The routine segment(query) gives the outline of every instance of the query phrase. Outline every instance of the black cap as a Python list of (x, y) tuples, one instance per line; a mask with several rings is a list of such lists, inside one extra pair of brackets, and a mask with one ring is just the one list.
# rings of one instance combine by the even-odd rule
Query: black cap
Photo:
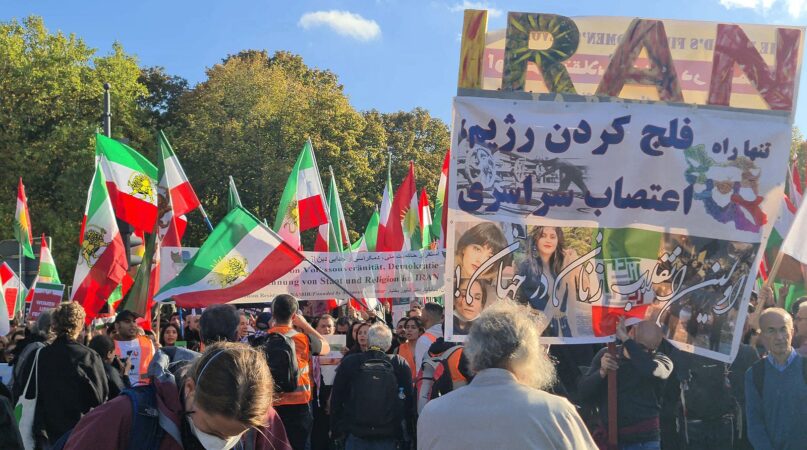
[(129, 321), (129, 320), (133, 321), (138, 318), (141, 318), (142, 316), (136, 313), (129, 310), (125, 310), (118, 313), (115, 319), (114, 323), (118, 323), (124, 321)]
[(272, 318), (272, 314), (269, 312), (262, 312), (257, 316), (256, 321), (256, 327), (260, 329), (269, 329), (269, 323)]

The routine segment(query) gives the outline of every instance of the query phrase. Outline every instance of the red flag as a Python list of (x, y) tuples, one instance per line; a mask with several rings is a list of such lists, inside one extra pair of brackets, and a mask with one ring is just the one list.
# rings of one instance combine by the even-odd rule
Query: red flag
[[(396, 191), (393, 199), (388, 223), (384, 226), (384, 231), (383, 248), (377, 249), (379, 251), (400, 251), (404, 249), (405, 237), (402, 223), (413, 204), (417, 207), (417, 193), (415, 182), (414, 164), (410, 161), (409, 171), (406, 177)], [(379, 244), (383, 243), (379, 238)], [(417, 212), (413, 211), (416, 217)]]

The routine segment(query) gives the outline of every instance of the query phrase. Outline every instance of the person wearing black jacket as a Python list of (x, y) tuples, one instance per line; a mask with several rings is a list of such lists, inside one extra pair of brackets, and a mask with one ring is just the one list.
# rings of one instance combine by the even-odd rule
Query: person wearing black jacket
[[(331, 426), (332, 436), (337, 440), (346, 439), (345, 446), (346, 450), (359, 448), (396, 449), (396, 442), (411, 440), (415, 402), (411, 371), (406, 361), (398, 355), (388, 355), (384, 353), (390, 348), (392, 337), (391, 331), (384, 323), (374, 323), (368, 331), (368, 351), (345, 356), (337, 370), (332, 390), (331, 403)], [(384, 375), (390, 367), (395, 379), (394, 383)], [(368, 371), (374, 371), (373, 382), (366, 383)]]
[(656, 351), (663, 338), (662, 330), (654, 323), (649, 321), (639, 322), (628, 332), (624, 323), (624, 318), (620, 318), (615, 335), (623, 344), (617, 347), (616, 356), (603, 349), (595, 355), (589, 370), (579, 381), (578, 394), (581, 400), (596, 401), (600, 408), (600, 416), (607, 430), (608, 411), (607, 392), (607, 370), (617, 370), (617, 400), (618, 440), (621, 449), (642, 448), (660, 448), (660, 424), (659, 417), (664, 386), (673, 369), (673, 363), (668, 357)]
[(109, 390), (109, 399), (116, 398), (124, 389), (131, 388), (129, 378), (130, 377), (123, 375), (129, 373), (131, 362), (127, 361), (124, 363), (119, 359), (115, 353), (115, 345), (113, 340), (107, 336), (103, 335), (99, 335), (92, 338), (89, 345), (102, 359), (107, 379)]
[[(47, 441), (51, 446), (65, 433), (73, 428), (84, 414), (107, 400), (109, 394), (107, 379), (101, 359), (95, 351), (77, 342), (85, 320), (85, 312), (80, 304), (73, 302), (65, 302), (56, 307), (53, 313), (53, 329), (57, 336), (53, 343), (41, 349), (37, 358), (29, 357), (26, 365), (32, 366), (38, 358), (36, 404), (33, 431), (34, 438), (39, 442)], [(28, 373), (31, 367), (25, 367), (24, 373)]]

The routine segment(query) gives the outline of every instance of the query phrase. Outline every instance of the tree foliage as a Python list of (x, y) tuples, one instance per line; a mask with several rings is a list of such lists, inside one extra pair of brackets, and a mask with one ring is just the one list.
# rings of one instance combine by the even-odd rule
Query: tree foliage
[(100, 55), (75, 36), (48, 32), (40, 18), (30, 17), (23, 20), (0, 23), (0, 148), (4, 169), (0, 174), (0, 183), (5, 201), (0, 202), (0, 226), (3, 238), (11, 238), (11, 225), (14, 215), (17, 178), (22, 175), (28, 196), (34, 235), (44, 232), (53, 237), (55, 260), (64, 280), (71, 280), (77, 254), (77, 239), (94, 161), (93, 133), (101, 126), (103, 83), (109, 81), (113, 85), (114, 136), (127, 136), (134, 142), (147, 136), (150, 132), (142, 127), (136, 100), (146, 94), (146, 88), (137, 81), (139, 69), (136, 59), (125, 53), (120, 45), (114, 43), (109, 54)]
[[(312, 140), (324, 186), (331, 166), (336, 179), (353, 240), (363, 228), (375, 205), (380, 202), (385, 177), (388, 151), (393, 153), (393, 183), (401, 181), (410, 158), (422, 172), (420, 182), (434, 192), (444, 152), (448, 145), (448, 130), (444, 123), (430, 117), (425, 110), (384, 114), (374, 111), (360, 113), (351, 106), (335, 74), (306, 66), (301, 57), (285, 52), (279, 52), (270, 57), (266, 52), (250, 50), (229, 56), (208, 70), (207, 79), (181, 96), (177, 102), (176, 123), (169, 127), (168, 134), (200, 198), (213, 218), (221, 218), (226, 212), (226, 181), (229, 174), (235, 178), (243, 204), (259, 216), (273, 222), (281, 194), (292, 167), (306, 139)], [(189, 229), (189, 242), (200, 242), (207, 233), (199, 221)]]

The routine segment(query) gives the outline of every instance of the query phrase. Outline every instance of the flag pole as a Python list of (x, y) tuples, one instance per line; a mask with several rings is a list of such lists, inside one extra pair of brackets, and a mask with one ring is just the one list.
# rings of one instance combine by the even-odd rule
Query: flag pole
[(214, 228), (209, 218), (200, 202), (198, 209), (202, 215), (205, 222), (208, 227), (209, 231), (212, 232)]
[[(25, 304), (24, 306), (24, 298), (22, 298), (22, 288), (24, 284), (23, 279), (23, 260), (24, 256), (22, 243), (20, 241), (19, 246), (19, 253), (18, 268), (19, 280), (18, 285), (16, 306), (15, 311), (15, 316), (21, 309), (24, 313)], [(23, 303), (20, 303), (21, 299)]]

